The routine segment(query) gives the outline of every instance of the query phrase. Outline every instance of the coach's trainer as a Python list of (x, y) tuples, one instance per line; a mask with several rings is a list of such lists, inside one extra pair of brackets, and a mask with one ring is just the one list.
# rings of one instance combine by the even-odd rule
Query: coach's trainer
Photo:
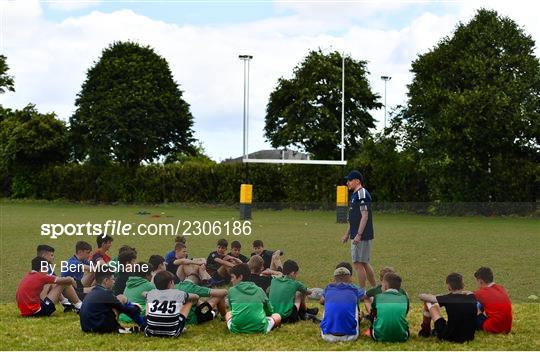
[(352, 261), (357, 271), (360, 287), (365, 288), (367, 278), (372, 286), (376, 285), (373, 269), (370, 264), (371, 250), (372, 241), (374, 237), (371, 203), (371, 197), (368, 191), (363, 187), (364, 181), (363, 176), (359, 171), (353, 170), (346, 177), (347, 188), (352, 191), (350, 199), (348, 220), (349, 218), (349, 228), (346, 234), (341, 238), (341, 242), (346, 243), (349, 238), (352, 240), (351, 247)]

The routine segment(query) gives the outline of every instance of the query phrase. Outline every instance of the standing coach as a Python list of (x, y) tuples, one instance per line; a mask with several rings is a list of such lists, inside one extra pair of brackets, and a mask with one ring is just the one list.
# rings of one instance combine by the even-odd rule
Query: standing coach
[(373, 269), (370, 264), (372, 239), (374, 238), (374, 233), (372, 220), (371, 197), (368, 191), (363, 187), (364, 181), (363, 176), (359, 171), (353, 170), (346, 177), (348, 189), (352, 191), (349, 207), (349, 213), (348, 217), (349, 223), (349, 228), (347, 232), (341, 239), (341, 243), (346, 243), (350, 237), (351, 241), (351, 249), (352, 261), (357, 271), (360, 287), (365, 288), (366, 284), (366, 276), (372, 287), (376, 285)]

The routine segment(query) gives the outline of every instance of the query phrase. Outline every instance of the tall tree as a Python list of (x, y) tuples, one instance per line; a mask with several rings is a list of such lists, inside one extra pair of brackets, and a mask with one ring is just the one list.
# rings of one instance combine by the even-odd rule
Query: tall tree
[(5, 90), (14, 92), (14, 82), (13, 77), (7, 74), (7, 72), (9, 68), (7, 64), (7, 60), (6, 56), (2, 55), (0, 55), (0, 93), (4, 93), (7, 91)]
[(457, 201), (526, 200), (533, 198), (538, 186), (538, 170), (540, 138), (540, 61), (534, 54), (535, 42), (510, 18), (500, 16), (494, 11), (481, 9), (468, 24), (459, 24), (452, 36), (444, 38), (430, 51), (419, 56), (412, 64), (413, 82), (409, 85), (408, 104), (397, 124), (403, 128), (407, 147), (418, 150), (421, 160), (420, 165), (429, 176), (432, 197), (436, 199)]
[[(342, 98), (342, 56), (339, 52), (324, 53), (320, 50), (311, 51), (303, 61), (295, 68), (291, 79), (280, 78), (275, 89), (271, 94), (267, 106), (265, 135), (273, 147), (281, 147), (294, 146), (302, 148), (318, 159), (335, 159), (340, 157)], [(346, 56), (345, 61), (345, 147), (347, 152), (355, 152), (359, 146), (362, 138), (370, 135), (369, 129), (375, 127), (374, 120), (368, 110), (381, 108), (382, 104), (378, 102), (379, 96), (371, 91), (367, 78), (366, 61), (358, 61)]]
[(64, 162), (68, 159), (69, 151), (67, 140), (67, 129), (64, 123), (56, 118), (54, 113), (40, 114), (36, 109), (34, 105), (30, 104), (21, 110), (10, 111), (7, 117), (0, 121), (0, 169), (9, 175), (24, 174), (31, 176), (34, 171), (52, 163)]
[(193, 118), (178, 86), (173, 79), (167, 61), (155, 53), (153, 49), (130, 42), (115, 42), (103, 51), (100, 60), (88, 70), (87, 77), (76, 100), (77, 110), (70, 119), (71, 135), (75, 158), (100, 163), (112, 160), (130, 166), (138, 165), (143, 161), (151, 162), (178, 152), (190, 153), (193, 149)]
[[(7, 59), (5, 55), (0, 55), (0, 95), (8, 91), (15, 92), (14, 85), (14, 81), (12, 76), (8, 75), (7, 71), (9, 68), (7, 64)], [(0, 103), (0, 123), (4, 119), (11, 113), (11, 109), (4, 108)]]

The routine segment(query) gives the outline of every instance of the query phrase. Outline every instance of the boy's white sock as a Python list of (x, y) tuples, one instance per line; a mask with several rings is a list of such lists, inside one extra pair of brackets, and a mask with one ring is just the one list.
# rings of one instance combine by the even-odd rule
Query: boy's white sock
[(61, 304), (65, 305), (69, 305), (70, 303), (70, 301), (65, 297), (63, 295), (60, 301)]
[(82, 303), (83, 302), (79, 301), (78, 302), (74, 304), (74, 306), (76, 309), (80, 309), (82, 305)]

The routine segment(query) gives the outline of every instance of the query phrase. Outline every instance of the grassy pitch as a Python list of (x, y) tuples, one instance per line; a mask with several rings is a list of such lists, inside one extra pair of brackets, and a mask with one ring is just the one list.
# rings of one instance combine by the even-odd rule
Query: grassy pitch
[[(50, 319), (24, 319), (19, 317), (14, 298), (19, 280), (28, 269), (38, 244), (49, 244), (56, 248), (56, 263), (70, 258), (77, 240), (86, 240), (95, 246), (95, 238), (90, 236), (65, 236), (54, 239), (40, 235), (41, 225), (51, 223), (104, 223), (108, 220), (120, 220), (125, 223), (175, 223), (179, 221), (211, 221), (232, 222), (238, 218), (238, 209), (214, 207), (188, 207), (179, 205), (153, 206), (95, 206), (63, 203), (2, 201), (0, 207), (0, 350), (34, 349), (47, 350), (162, 350), (180, 349), (229, 350), (329, 350), (333, 349), (450, 350), (539, 350), (540, 303), (527, 298), (531, 295), (540, 296), (540, 257), (540, 222), (533, 218), (436, 217), (404, 214), (374, 214), (375, 236), (372, 265), (376, 271), (384, 265), (393, 266), (403, 278), (403, 287), (408, 291), (412, 305), (408, 318), (412, 335), (408, 342), (399, 344), (379, 344), (363, 336), (355, 343), (327, 344), (320, 338), (318, 326), (310, 322), (301, 322), (292, 326), (285, 326), (266, 336), (229, 334), (224, 323), (218, 320), (199, 326), (193, 326), (179, 339), (150, 339), (143, 336), (102, 336), (82, 334), (76, 314), (57, 312)], [(320, 211), (285, 211), (254, 211), (250, 235), (190, 235), (187, 243), (190, 256), (205, 257), (214, 249), (217, 239), (239, 240), (243, 246), (242, 252), (248, 256), (251, 251), (251, 242), (255, 239), (263, 240), (267, 249), (284, 249), (284, 259), (295, 259), (300, 265), (299, 279), (309, 287), (323, 287), (330, 281), (334, 266), (341, 261), (350, 259), (349, 245), (340, 245), (339, 238), (346, 230), (346, 224), (335, 224), (335, 213)], [(421, 318), (418, 296), (420, 292), (445, 293), (444, 277), (453, 270), (464, 274), (466, 289), (474, 289), (473, 271), (481, 265), (491, 266), (495, 273), (495, 280), (507, 288), (514, 304), (514, 324), (512, 333), (506, 336), (478, 333), (474, 341), (463, 345), (437, 342), (434, 338), (422, 339), (417, 336)], [(174, 246), (172, 236), (130, 236), (115, 236), (111, 254), (115, 255), (122, 243), (136, 247), (140, 260), (147, 260), (151, 254), (164, 254)], [(142, 209), (151, 214), (137, 215)]]

